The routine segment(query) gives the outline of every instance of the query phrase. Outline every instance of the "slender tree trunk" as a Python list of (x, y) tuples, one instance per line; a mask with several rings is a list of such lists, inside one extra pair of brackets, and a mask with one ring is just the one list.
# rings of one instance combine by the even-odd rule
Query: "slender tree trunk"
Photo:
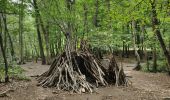
[[(36, 7), (37, 7), (37, 15), (40, 22), (40, 25), (44, 35), (45, 43), (46, 43), (46, 53), (47, 53), (46, 62), (47, 64), (50, 64), (50, 51), (49, 51), (50, 46), (49, 46), (49, 34), (48, 31), (47, 31), (49, 27), (49, 25), (47, 25), (47, 27), (45, 29), (44, 23), (41, 16), (40, 11), (39, 11), (38, 5), (36, 4)], [(46, 30), (47, 29), (47, 30)]]
[(50, 61), (51, 58), (50, 53), (50, 49), (48, 48), (50, 48), (49, 35), (49, 25), (50, 27), (49, 22), (46, 27), (46, 36), (45, 34), (46, 38), (45, 40), (46, 42), (46, 46), (47, 56), (48, 60), (47, 58), (47, 64), (50, 64), (51, 59)]
[(34, 49), (36, 53), (35, 58), (36, 63), (37, 63), (39, 56), (39, 50), (38, 52), (37, 48), (35, 44), (35, 39), (33, 44), (34, 48)]
[(128, 55), (128, 44), (125, 45), (125, 50), (126, 58), (130, 57)]
[(136, 37), (135, 39), (136, 35), (136, 24), (135, 20), (132, 20), (132, 28), (133, 32), (132, 33), (133, 43), (136, 59), (137, 57), (137, 63), (134, 69), (135, 70), (140, 70), (141, 69), (140, 60), (140, 56), (138, 52), (136, 42)]
[(84, 39), (84, 34), (87, 33), (88, 33), (88, 20), (87, 22), (88, 18), (87, 20), (88, 14), (88, 10), (86, 2), (83, 6), (84, 8), (84, 30), (83, 37)]
[[(7, 33), (4, 29), (4, 50), (6, 53), (7, 47)], [(2, 16), (3, 16), (3, 15), (2, 14)]]
[(169, 53), (170, 51), (170, 37), (169, 39)]
[[(34, 58), (38, 56), (38, 52), (35, 45), (34, 38), (32, 41), (31, 36), (28, 36), (29, 40), (29, 45), (31, 46), (32, 50), (31, 52), (32, 60), (36, 59)], [(33, 48), (34, 48), (34, 49), (33, 50)]]
[(156, 72), (157, 70), (157, 58), (156, 51), (157, 53), (156, 49), (156, 46), (154, 44), (153, 51), (153, 72)]
[(60, 32), (57, 38), (58, 38), (57, 46), (58, 45), (56, 49), (56, 53), (57, 55), (60, 51), (61, 53), (62, 43), (61, 33)]
[(130, 54), (130, 48), (128, 43), (127, 45), (127, 58), (129, 58)]
[(8, 63), (6, 57), (6, 53), (4, 49), (3, 44), (2, 33), (0, 33), (0, 42), (1, 50), (3, 55), (5, 66), (5, 82), (8, 82), (9, 81), (8, 72)]
[(19, 37), (20, 51), (20, 59), (19, 64), (24, 64), (23, 51), (23, 16), (24, 18), (23, 12), (24, 14), (23, 9), (24, 9), (23, 6), (23, 0), (21, 0), (21, 4), (19, 6)]
[(111, 16), (110, 15), (111, 11), (110, 13), (111, 4), (111, 0), (106, 0), (107, 10), (108, 10), (107, 13), (109, 17), (108, 23), (108, 27), (111, 28), (112, 24), (111, 26)]
[(40, 30), (40, 25), (39, 27), (40, 23), (38, 19), (38, 12), (37, 1), (35, 0), (33, 0), (35, 12), (36, 17), (35, 15), (35, 20), (37, 29), (38, 41), (39, 41), (40, 53), (42, 61), (42, 64), (46, 64), (46, 61), (44, 53), (44, 49), (43, 48), (41, 35)]
[(39, 41), (40, 53), (42, 61), (43, 66), (45, 64), (46, 64), (45, 56), (44, 53), (44, 49), (43, 48), (41, 35), (39, 26), (37, 20), (37, 19), (36, 17), (37, 29), (38, 41)]
[[(5, 14), (6, 12), (7, 0), (1, 0), (1, 1), (3, 4), (0, 10), (1, 11), (5, 13), (3, 14), (2, 12), (1, 16), (2, 21), (3, 19), (4, 14), (6, 16)], [(4, 31), (4, 36), (1, 37), (4, 37), (4, 40), (3, 43), (4, 41), (3, 46), (5, 47), (3, 47), (6, 54), (7, 42), (7, 33), (5, 29), (4, 29), (3, 33)], [(5, 28), (5, 24), (1, 24), (3, 28), (4, 26)]]
[(15, 54), (12, 40), (8, 30), (6, 19), (6, 15), (4, 13), (2, 16), (5, 28), (5, 34), (6, 32), (9, 40), (9, 41), (11, 48), (10, 46), (11, 52), (12, 60), (14, 60), (14, 56)]
[[(144, 48), (145, 44), (144, 46), (145, 36), (146, 32), (145, 25), (143, 25), (141, 26), (142, 34), (141, 38), (142, 48), (142, 57), (141, 57), (142, 59), (144, 55), (145, 56), (144, 50), (145, 46)], [(145, 58), (145, 57), (144, 56), (144, 58)]]
[[(54, 44), (55, 43), (51, 43), (50, 48), (50, 53), (52, 58), (55, 57)], [(57, 46), (57, 45), (56, 44), (56, 46)]]
[(149, 66), (149, 58), (148, 54), (147, 47), (144, 47), (145, 57), (147, 66), (146, 64), (147, 68), (147, 70), (150, 71)]
[[(6, 56), (6, 54), (3, 44), (2, 31), (2, 23), (1, 25), (2, 19), (1, 21), (2, 17), (1, 15), (0, 18), (0, 45), (3, 57), (5, 65), (5, 82), (8, 82), (9, 81), (8, 72), (8, 64)], [(0, 81), (1, 81), (1, 80), (0, 79)]]
[(123, 39), (123, 48), (122, 53), (122, 57), (124, 57), (125, 53), (125, 41)]
[(156, 0), (152, 0), (154, 1), (150, 1), (152, 10), (151, 12), (152, 14), (152, 25), (153, 31), (155, 34), (160, 44), (166, 58), (168, 63), (168, 68), (170, 72), (170, 54), (167, 49), (161, 34), (159, 27), (159, 22), (157, 17), (156, 4)]
[(94, 22), (95, 27), (98, 27), (99, 25), (98, 15), (99, 11), (99, 0), (96, 0), (95, 7), (95, 11), (94, 20), (93, 24)]

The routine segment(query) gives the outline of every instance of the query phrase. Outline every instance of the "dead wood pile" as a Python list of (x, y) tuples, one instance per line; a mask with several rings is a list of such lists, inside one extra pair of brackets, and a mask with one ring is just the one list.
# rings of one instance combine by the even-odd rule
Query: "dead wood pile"
[(106, 86), (112, 84), (119, 86), (117, 85), (126, 85), (126, 78), (123, 69), (118, 67), (118, 66), (113, 56), (111, 60), (110, 59), (109, 69), (104, 68), (98, 59), (86, 49), (85, 49), (78, 51), (70, 52), (69, 47), (67, 47), (65, 51), (54, 60), (49, 70), (42, 74), (38, 79), (38, 85), (40, 85), (44, 87), (56, 87), (57, 89), (62, 90), (71, 91), (79, 93), (86, 92), (93, 92), (94, 88), (100, 86)]

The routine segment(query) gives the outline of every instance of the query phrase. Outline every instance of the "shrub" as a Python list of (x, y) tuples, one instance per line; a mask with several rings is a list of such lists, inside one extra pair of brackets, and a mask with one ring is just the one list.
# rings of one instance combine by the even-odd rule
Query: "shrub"
[[(8, 71), (8, 73), (9, 77), (14, 79), (21, 80), (28, 80), (26, 81), (31, 80), (23, 74), (24, 70), (24, 68), (23, 70), (20, 66), (16, 65), (14, 66), (9, 66)], [(0, 64), (0, 80), (3, 81), (5, 80), (3, 80), (4, 78), (5, 71), (4, 68), (4, 64)]]
[[(167, 66), (167, 64), (165, 60), (161, 59), (160, 58), (157, 62), (157, 72), (167, 72), (168, 71)], [(144, 64), (144, 66), (142, 66), (142, 71), (147, 72), (153, 72), (153, 61), (149, 61), (149, 69), (148, 71), (147, 64)]]

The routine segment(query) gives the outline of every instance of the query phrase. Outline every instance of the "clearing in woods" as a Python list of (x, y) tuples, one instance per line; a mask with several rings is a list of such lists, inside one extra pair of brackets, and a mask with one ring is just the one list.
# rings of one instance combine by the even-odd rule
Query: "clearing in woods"
[[(52, 88), (43, 88), (40, 86), (36, 86), (37, 82), (34, 76), (40, 75), (41, 74), (46, 71), (47, 71), (50, 66), (48, 65), (41, 65), (40, 62), (36, 63), (32, 62), (30, 62), (24, 65), (22, 65), (22, 67), (25, 71), (25, 75), (31, 78), (31, 81), (25, 82), (27, 81), (13, 81), (12, 84), (8, 84), (3, 86), (4, 87), (0, 86), (0, 92), (2, 92), (9, 89), (9, 88), (13, 88), (15, 92), (9, 92), (5, 98), (0, 98), (0, 100), (169, 100), (170, 96), (170, 78), (167, 74), (163, 73), (149, 73), (138, 71), (131, 70), (134, 68), (134, 60), (127, 60), (127, 59), (123, 61), (123, 63), (124, 71), (129, 78), (132, 83), (132, 85), (128, 87), (117, 87), (113, 86), (100, 88), (96, 89), (97, 93), (87, 94), (79, 94), (69, 93), (61, 91), (56, 91), (56, 89)], [(2, 84), (0, 84), (0, 85), (4, 85)]]
[[(170, 100), (170, 0), (0, 0), (0, 100)], [(130, 84), (125, 88), (128, 79)], [(23, 70), (19, 67), (21, 67), (25, 70), (22, 74)], [(102, 64), (107, 65), (109, 66), (102, 66)], [(115, 61), (114, 55), (117, 57)], [(32, 61), (39, 61), (36, 63)]]

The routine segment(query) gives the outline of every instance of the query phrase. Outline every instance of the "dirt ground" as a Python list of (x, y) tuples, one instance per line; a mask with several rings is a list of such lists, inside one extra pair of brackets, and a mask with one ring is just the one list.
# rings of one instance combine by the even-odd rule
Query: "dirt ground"
[(129, 78), (130, 82), (132, 82), (131, 86), (125, 87), (114, 87), (116, 86), (102, 87), (96, 89), (97, 93), (87, 94), (79, 94), (69, 93), (61, 91), (57, 91), (56, 89), (52, 88), (43, 88), (39, 86), (35, 85), (37, 84), (35, 77), (30, 77), (33, 76), (39, 75), (48, 70), (49, 66), (50, 65), (41, 65), (39, 61), (39, 63), (30, 62), (24, 65), (22, 65), (22, 67), (25, 71), (25, 75), (31, 78), (31, 81), (17, 81), (15, 80), (10, 83), (6, 84), (0, 84), (0, 93), (1, 93), (7, 90), (13, 90), (7, 92), (7, 96), (3, 97), (0, 97), (0, 100), (170, 100), (170, 77), (165, 73), (149, 73), (138, 71), (136, 71), (132, 70), (135, 65), (135, 61), (133, 60), (130, 61), (125, 59), (122, 63), (126, 74)]

